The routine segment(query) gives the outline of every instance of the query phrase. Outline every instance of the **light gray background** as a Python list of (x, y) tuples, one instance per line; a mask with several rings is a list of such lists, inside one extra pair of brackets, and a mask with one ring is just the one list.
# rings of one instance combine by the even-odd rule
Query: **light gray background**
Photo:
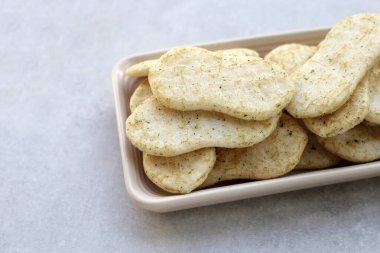
[(189, 1), (26, 1), (2, 0), (0, 4), (0, 252), (247, 252), (374, 252), (380, 248), (380, 178), (277, 195), (165, 214), (157, 214), (139, 209), (128, 197), (124, 186), (115, 119), (110, 73), (114, 63), (125, 55), (184, 44), (288, 30), (332, 25), (345, 16), (355, 13), (369, 11), (380, 11), (380, 1)]

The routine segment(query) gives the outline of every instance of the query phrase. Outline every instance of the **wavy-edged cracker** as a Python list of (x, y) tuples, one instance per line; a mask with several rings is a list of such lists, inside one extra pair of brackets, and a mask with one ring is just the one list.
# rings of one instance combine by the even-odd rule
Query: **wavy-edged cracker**
[[(147, 60), (133, 65), (126, 70), (126, 73), (130, 76), (137, 77), (141, 77), (148, 76), (149, 70), (157, 61), (158, 63), (158, 59), (153, 59), (151, 60)], [(215, 52), (217, 52), (225, 55), (238, 56), (254, 56), (258, 57), (259, 55), (255, 50), (244, 48), (233, 48), (231, 49), (219, 50)]]
[(251, 49), (245, 48), (233, 48), (231, 49), (227, 49), (215, 51), (217, 53), (219, 53), (223, 55), (230, 56), (237, 56), (235, 57), (246, 56), (259, 57), (259, 55), (257, 51)]
[(149, 83), (147, 79), (146, 79), (140, 83), (135, 90), (130, 99), (130, 107), (132, 114), (137, 107), (147, 99), (153, 95)]
[(308, 142), (302, 155), (300, 160), (295, 169), (322, 169), (331, 167), (339, 163), (341, 160), (339, 157), (331, 153), (327, 150), (320, 144), (318, 142), (314, 134), (305, 129), (308, 135)]
[(330, 114), (315, 118), (303, 119), (306, 127), (311, 131), (317, 135), (326, 138), (335, 136), (343, 133), (354, 127), (362, 122), (368, 113), (369, 109), (369, 96), (368, 79), (368, 75), (366, 75), (356, 88), (353, 94), (347, 102), (340, 108), (336, 111)]
[(202, 184), (205, 180), (213, 167), (216, 159), (215, 148), (205, 148), (174, 157), (167, 157), (153, 156), (143, 153), (143, 159), (144, 171), (148, 178), (156, 185), (167, 192), (184, 194), (192, 191)]
[[(317, 47), (313, 46), (309, 46), (300, 44), (285, 44), (274, 49), (268, 53), (265, 57), (266, 60), (272, 61), (282, 66), (287, 73), (290, 74), (308, 60), (316, 51)], [(298, 121), (304, 128), (308, 135), (308, 142), (302, 155), (300, 160), (295, 169), (318, 169), (327, 168), (337, 164), (340, 160), (340, 158), (334, 155), (321, 146), (317, 141), (315, 135), (312, 133), (304, 126), (302, 121)]]
[(290, 44), (285, 44), (277, 47), (270, 51), (263, 59), (268, 60), (274, 62), (278, 64), (289, 74), (291, 73), (307, 61), (311, 57), (312, 57), (317, 50), (317, 47), (300, 44), (292, 43)]
[[(196, 150), (182, 155), (171, 157), (167, 157), (153, 156), (143, 153), (143, 158), (144, 170), (147, 176), (152, 182), (165, 191), (173, 193), (188, 193), (195, 189), (204, 181), (214, 165), (216, 157), (215, 152), (215, 148), (205, 148), (200, 150)], [(152, 94), (147, 78), (137, 87), (131, 98), (130, 103), (131, 112), (132, 112), (147, 99), (152, 96)]]
[(126, 70), (126, 74), (133, 77), (141, 77), (148, 76), (149, 70), (152, 66), (157, 63), (157, 59), (151, 59), (153, 60), (148, 60), (135, 64), (131, 66)]
[(380, 125), (380, 63), (379, 61), (371, 71), (369, 75), (369, 83), (370, 99), (369, 112), (366, 117), (365, 120), (372, 123)]
[(359, 125), (340, 135), (328, 138), (317, 137), (318, 141), (329, 151), (346, 160), (354, 162), (367, 162), (375, 160), (380, 158), (380, 126), (375, 127), (367, 126), (363, 124), (359, 124)]
[(276, 127), (280, 115), (264, 121), (248, 121), (235, 118), (219, 113), (203, 111), (177, 111), (162, 106), (153, 96), (138, 107), (128, 118), (126, 122), (126, 133), (128, 138), (138, 149), (149, 154), (159, 156), (173, 156), (183, 154), (195, 150), (207, 147), (216, 147), (239, 148), (250, 146), (262, 141), (270, 135)]
[(275, 131), (266, 139), (260, 143), (247, 148), (237, 149), (216, 148), (217, 159), (213, 169), (210, 173), (206, 180), (199, 188), (207, 187), (222, 181), (237, 179), (266, 179), (278, 177), (283, 175), (294, 169), (300, 159), (308, 140), (307, 135), (301, 126), (296, 121), (286, 114), (283, 114)]
[(291, 102), (287, 107), (287, 111), (295, 117), (300, 118), (310, 118), (317, 117), (334, 112), (338, 109), (347, 101), (354, 91), (360, 81), (376, 62), (380, 55), (380, 14), (359, 14), (348, 17), (341, 21), (329, 32), (324, 40), (319, 44), (317, 52), (304, 64), (290, 75), (289, 81), (296, 85), (296, 94)]
[(184, 111), (201, 110), (221, 112), (234, 117), (246, 120), (265, 120), (275, 116), (288, 104), (294, 94), (295, 90), (293, 85), (286, 83), (286, 73), (281, 67), (274, 63), (266, 61), (259, 57), (241, 57), (227, 56), (196, 47), (178, 47), (171, 50), (161, 57), (159, 62), (149, 72), (149, 81), (153, 93), (162, 104), (170, 108)]

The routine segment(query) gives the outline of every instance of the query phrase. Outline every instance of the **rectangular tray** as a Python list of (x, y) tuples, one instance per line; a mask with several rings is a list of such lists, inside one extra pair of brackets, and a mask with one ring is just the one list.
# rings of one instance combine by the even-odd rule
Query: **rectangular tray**
[[(168, 50), (161, 50), (154, 52), (140, 54), (124, 58), (117, 63), (112, 72), (112, 77), (117, 123), (125, 182), (126, 188), (131, 198), (142, 208), (158, 212), (166, 212), (214, 204), (284, 192), (349, 181), (367, 178), (376, 176), (380, 176), (380, 161), (357, 165), (312, 171), (303, 171), (278, 178), (223, 186), (200, 190), (184, 195), (172, 195), (161, 190), (148, 180), (143, 172), (141, 153), (130, 143), (125, 134), (125, 120), (130, 115), (129, 100), (136, 86), (142, 79), (129, 77), (124, 72), (127, 67), (144, 60), (157, 58)], [(262, 56), (275, 47), (287, 43), (301, 43), (311, 45), (316, 45), (322, 40), (329, 29), (325, 28), (303, 31), (289, 32), (262, 36), (258, 36), (220, 41), (197, 45), (197, 46), (212, 50), (241, 47), (256, 49)]]

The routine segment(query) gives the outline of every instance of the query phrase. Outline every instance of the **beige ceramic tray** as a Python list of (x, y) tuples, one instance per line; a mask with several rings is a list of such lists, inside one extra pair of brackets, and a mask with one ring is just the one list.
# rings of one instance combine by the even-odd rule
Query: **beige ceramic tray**
[[(128, 140), (125, 135), (125, 120), (130, 115), (129, 100), (136, 86), (141, 80), (125, 75), (124, 70), (129, 66), (144, 60), (157, 58), (167, 50), (162, 50), (156, 52), (140, 54), (124, 58), (115, 65), (112, 76), (117, 123), (126, 188), (131, 198), (141, 207), (152, 211), (165, 212), (190, 208), (237, 200), (284, 192), (307, 188), (367, 178), (376, 176), (380, 176), (380, 162), (375, 162), (359, 165), (355, 165), (315, 171), (306, 171), (274, 179), (248, 182), (200, 190), (184, 195), (172, 195), (164, 192), (151, 183), (144, 174), (141, 159), (141, 154)], [(273, 48), (279, 45), (291, 42), (316, 45), (324, 36), (329, 29), (317, 29), (305, 31), (290, 32), (271, 35), (248, 37), (196, 45), (212, 50), (241, 47), (256, 49), (263, 56)]]

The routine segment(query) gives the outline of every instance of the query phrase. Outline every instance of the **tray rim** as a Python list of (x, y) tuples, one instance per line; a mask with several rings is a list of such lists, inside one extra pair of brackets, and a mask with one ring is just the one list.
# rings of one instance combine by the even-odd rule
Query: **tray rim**
[[(129, 62), (136, 63), (142, 60), (155, 58), (169, 49), (161, 49), (148, 52), (135, 54), (124, 57), (115, 64), (112, 70), (112, 83), (114, 96), (116, 119), (122, 162), (123, 172), (126, 189), (129, 195), (136, 204), (141, 207), (148, 210), (158, 212), (167, 212), (233, 201), (297, 190), (363, 179), (371, 177), (380, 176), (380, 161), (321, 170), (313, 170), (293, 175), (272, 179), (244, 183), (200, 190), (184, 195), (154, 196), (144, 194), (133, 186), (133, 184), (129, 169), (130, 165), (129, 157), (124, 143), (130, 142), (126, 137), (124, 131), (124, 120), (121, 115), (119, 87), (120, 83), (120, 75), (125, 75), (120, 70)], [(277, 38), (287, 36), (292, 37), (315, 33), (327, 32), (331, 27), (324, 27), (310, 29), (294, 30), (277, 33), (272, 33), (260, 35), (240, 37), (194, 44), (194, 46), (209, 48), (217, 48), (221, 46), (233, 43), (242, 43), (254, 40)]]

